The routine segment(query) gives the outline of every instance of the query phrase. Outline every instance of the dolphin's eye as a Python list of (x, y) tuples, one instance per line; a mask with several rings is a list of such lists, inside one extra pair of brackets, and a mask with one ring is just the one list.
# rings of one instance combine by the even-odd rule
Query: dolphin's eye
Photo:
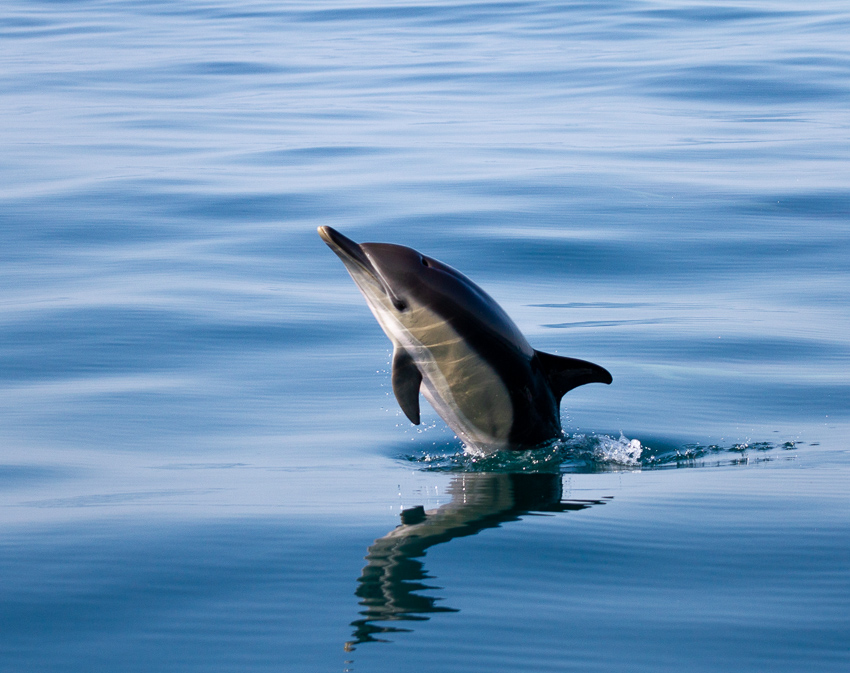
[(407, 303), (399, 299), (393, 301), (394, 306), (398, 311), (402, 312), (406, 311), (408, 307)]

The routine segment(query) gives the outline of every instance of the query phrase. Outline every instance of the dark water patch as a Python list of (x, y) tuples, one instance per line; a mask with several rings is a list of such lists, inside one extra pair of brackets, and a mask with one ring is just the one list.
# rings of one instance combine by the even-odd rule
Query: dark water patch
[(175, 463), (153, 467), (152, 469), (171, 470), (226, 470), (251, 466), (246, 463)]
[[(690, 254), (695, 246), (703, 247), (706, 243), (656, 236), (639, 242), (632, 239), (638, 235), (636, 227), (635, 233), (619, 240), (603, 236), (596, 240), (579, 237), (552, 238), (542, 245), (529, 239), (494, 234), (474, 244), (468, 240), (465, 247), (466, 255), (477, 250), (481, 259), (471, 259), (470, 268), (474, 273), (486, 273), (485, 268), (475, 272), (475, 266), (486, 265), (486, 270), (501, 269), (515, 269), (524, 276), (583, 279), (592, 278), (619, 279), (638, 278), (644, 283), (653, 278), (660, 282), (705, 280), (709, 277), (725, 276), (731, 271), (740, 276), (745, 276), (758, 271), (758, 266), (736, 245), (724, 243), (713, 244), (723, 254), (694, 256)], [(815, 247), (819, 251), (830, 250), (824, 243)], [(743, 266), (738, 262), (745, 257), (750, 264)], [(763, 250), (759, 245), (753, 245), (755, 251)], [(568, 225), (564, 225), (564, 231), (569, 232)]]
[[(26, 78), (0, 75), (0, 81), (6, 94), (26, 94), (74, 96), (78, 94), (97, 95), (101, 98), (120, 101), (113, 115), (119, 111), (124, 114), (154, 112), (151, 108), (152, 101), (162, 103), (210, 97), (214, 92), (230, 91), (233, 86), (245, 91), (249, 81), (255, 81), (254, 87), (282, 86), (285, 81), (304, 74), (324, 71), (297, 67), (284, 63), (245, 61), (195, 61), (183, 56), (177, 63), (160, 64), (154, 60), (142, 60), (126, 66), (120, 62), (101, 64), (97, 67), (43, 67), (29, 71)], [(161, 124), (152, 128), (163, 130), (173, 124), (174, 120), (166, 121), (161, 113), (154, 118)], [(140, 104), (137, 110), (121, 109), (129, 100)], [(296, 86), (296, 82), (289, 81), (289, 87)], [(124, 86), (115, 86), (118, 81)]]
[(246, 161), (255, 162), (259, 160), (262, 164), (277, 165), (297, 165), (312, 164), (318, 161), (334, 161), (339, 159), (364, 157), (385, 155), (392, 152), (386, 148), (370, 146), (357, 146), (337, 145), (339, 146), (301, 147), (265, 151), (253, 153), (245, 157)]
[(35, 484), (67, 478), (73, 475), (76, 470), (73, 468), (50, 465), (15, 464), (0, 464), (0, 491), (6, 491), (21, 487), (27, 487)]
[[(561, 329), (585, 328), (592, 330), (604, 328), (593, 332), (593, 337), (599, 345), (604, 344), (624, 359), (630, 359), (636, 363), (647, 360), (647, 356), (663, 355), (665, 363), (672, 364), (713, 366), (732, 363), (745, 365), (780, 364), (796, 365), (806, 363), (822, 373), (850, 361), (850, 346), (838, 339), (817, 338), (803, 335), (782, 337), (758, 333), (760, 321), (751, 321), (750, 328), (755, 334), (749, 335), (731, 334), (725, 331), (726, 327), (715, 319), (690, 316), (677, 319), (648, 318), (635, 320), (585, 321), (541, 325), (548, 328)], [(678, 330), (642, 330), (634, 328), (688, 324), (691, 333), (685, 338)], [(626, 341), (637, 333), (641, 334), (640, 340), (631, 344)], [(614, 338), (612, 332), (622, 333), (622, 338)], [(747, 325), (745, 318), (739, 325)]]
[[(850, 69), (850, 59), (834, 54), (801, 54), (784, 57), (780, 62), (785, 65), (794, 66), (814, 66), (825, 69), (835, 69), (836, 75), (847, 74)], [(848, 23), (850, 23), (850, 17), (848, 17)]]
[[(140, 67), (117, 69), (113, 68), (70, 70), (49, 70), (29, 73), (26, 79), (15, 79), (8, 77), (0, 77), (0, 82), (7, 94), (23, 95), (37, 93), (52, 93), (56, 95), (67, 95), (84, 92), (114, 99), (124, 99), (149, 100), (153, 97), (160, 100), (188, 100), (202, 93), (201, 84), (188, 82), (176, 72), (169, 74), (171, 68), (158, 70), (153, 67)], [(124, 89), (115, 87), (115, 81), (133, 81), (133, 87)], [(174, 86), (180, 82), (184, 86)]]
[(565, 303), (529, 304), (527, 306), (531, 307), (561, 309), (620, 309), (645, 308), (695, 308), (695, 305), (687, 305), (665, 304), (642, 302), (630, 302), (626, 303), (608, 302), (569, 302)]
[(187, 216), (201, 220), (226, 221), (277, 221), (297, 219), (311, 219), (334, 212), (336, 208), (320, 196), (304, 194), (275, 194), (235, 195), (207, 195), (200, 198), (196, 195), (172, 195), (165, 199), (169, 212), (179, 216)]
[[(41, 670), (140, 671), (173, 667), (175, 656), (183, 659), (182, 670), (263, 670), (320, 667), (328, 671), (339, 667), (347, 623), (343, 615), (354, 606), (352, 588), (369, 534), (356, 525), (343, 528), (330, 540), (316, 537), (310, 525), (260, 520), (245, 520), (235, 523), (166, 525), (161, 521), (51, 527), (4, 534), (0, 550), (0, 566), (6, 579), (0, 602), (0, 622), (4, 635), (4, 665), (20, 670), (35, 667)], [(311, 631), (312, 653), (305, 647), (297, 626), (317, 618), (325, 625)]]
[(808, 337), (786, 338), (762, 335), (743, 337), (725, 335), (719, 338), (694, 337), (667, 350), (674, 350), (685, 359), (693, 362), (699, 359), (714, 363), (738, 363), (745, 364), (768, 363), (798, 363), (805, 362), (816, 363), (820, 369), (850, 361), (850, 348), (842, 342), (823, 340)]
[(643, 90), (649, 95), (681, 100), (695, 100), (738, 105), (795, 105), (829, 101), (842, 102), (850, 98), (850, 89), (837, 82), (833, 85), (827, 81), (813, 79), (806, 81), (791, 77), (784, 77), (770, 69), (755, 64), (734, 66), (715, 64), (710, 66), (697, 66), (681, 67), (669, 74), (660, 76), (647, 76), (642, 79)]
[(611, 320), (582, 321), (551, 324), (543, 324), (542, 327), (558, 329), (590, 328), (609, 327), (616, 327), (640, 325), (679, 324), (685, 322), (692, 324), (700, 319), (666, 318), (649, 318), (647, 319)]
[(807, 419), (811, 422), (824, 421), (831, 418), (835, 422), (842, 422), (850, 417), (850, 383), (833, 380), (817, 380), (816, 376), (809, 381), (798, 382), (792, 381), (782, 381), (771, 383), (765, 380), (754, 384), (748, 381), (740, 381), (735, 393), (735, 398), (743, 402), (749, 398), (751, 407), (766, 418), (787, 416), (792, 414), (801, 419)]
[(706, 5), (672, 8), (639, 10), (636, 14), (652, 19), (669, 19), (679, 22), (696, 24), (702, 27), (706, 24), (721, 23), (733, 23), (767, 19), (781, 19), (802, 18), (810, 16), (810, 12), (773, 9), (758, 9), (750, 7), (716, 6), (705, 4)]
[(850, 192), (837, 190), (817, 193), (809, 193), (773, 194), (741, 203), (735, 206), (739, 210), (790, 216), (795, 218), (804, 217), (835, 219), (845, 221), (850, 215)]
[(225, 75), (226, 76), (245, 76), (263, 74), (269, 74), (283, 72), (283, 68), (266, 63), (253, 62), (223, 61), (217, 62), (202, 62), (183, 65), (179, 67), (190, 75), (215, 76)]
[[(610, 203), (613, 194), (621, 193), (617, 188), (598, 184), (592, 175), (568, 173), (555, 179), (547, 175), (536, 180), (524, 179), (521, 175), (510, 179), (465, 177), (461, 180), (447, 181), (438, 177), (429, 181), (429, 187), (442, 194), (455, 194), (466, 197), (474, 196), (495, 197), (522, 197), (523, 209), (515, 210), (510, 207), (511, 203), (506, 201), (496, 210), (507, 219), (513, 216), (527, 218), (532, 214), (547, 214), (539, 205), (553, 203), (563, 209), (565, 201), (572, 202), (580, 200), (599, 207), (626, 205), (621, 198)], [(487, 150), (492, 153), (514, 155), (514, 149), (495, 146)], [(552, 148), (520, 148), (518, 152), (547, 152)], [(563, 221), (570, 221), (570, 212), (558, 212)], [(455, 228), (447, 227), (445, 233), (450, 236)], [(459, 215), (475, 216), (477, 212), (473, 211)], [(419, 185), (411, 184), (411, 189), (419, 189)], [(451, 217), (455, 213), (445, 213)], [(416, 223), (415, 217), (410, 223)]]
[[(659, 148), (635, 147), (616, 153), (623, 159), (656, 166), (660, 163), (687, 165), (700, 164), (707, 168), (713, 166), (715, 170), (722, 171), (732, 162), (750, 163), (765, 161), (780, 161), (786, 163), (804, 163), (812, 161), (812, 152), (817, 152), (821, 160), (843, 161), (844, 157), (842, 148), (830, 143), (826, 143), (816, 150), (810, 146), (805, 147), (789, 145), (780, 150), (770, 139), (750, 138), (736, 134), (717, 137), (700, 137), (667, 144), (663, 149)], [(734, 207), (738, 200), (735, 195), (718, 194), (703, 206), (715, 210), (723, 199), (728, 206)], [(750, 201), (751, 195), (744, 195), (742, 200)], [(740, 122), (747, 123), (747, 119)]]
[(792, 417), (802, 424), (823, 424), (829, 421), (843, 423), (850, 415), (850, 386), (837, 379), (830, 367), (814, 372), (809, 379), (798, 380), (782, 380), (781, 373), (752, 373), (731, 368), (715, 369), (716, 377), (702, 378), (696, 384), (680, 377), (677, 381), (655, 380), (660, 393), (669, 399), (667, 404), (676, 405), (675, 399), (683, 396), (691, 402), (697, 401), (713, 410), (714, 419), (723, 418), (736, 419), (736, 424), (748, 424), (747, 419), (758, 415), (760, 422), (766, 424), (781, 423)]
[(9, 19), (5, 26), (0, 29), (0, 38), (11, 40), (18, 40), (25, 41), (40, 38), (58, 38), (62, 39), (72, 36), (93, 36), (116, 33), (116, 29), (94, 23), (76, 22), (63, 24), (59, 22), (24, 18)]
[[(473, 70), (468, 71), (446, 70), (423, 70), (417, 64), (410, 67), (408, 72), (400, 75), (386, 74), (385, 85), (412, 84), (452, 84), (451, 90), (492, 92), (495, 87), (506, 86), (513, 87), (521, 84), (531, 86), (550, 86), (577, 92), (583, 89), (601, 90), (615, 80), (615, 74), (609, 70), (600, 66), (574, 66), (569, 68), (501, 71), (491, 70), (484, 72)], [(389, 72), (394, 74), (398, 68), (393, 68)]]
[(491, 23), (513, 17), (520, 11), (535, 7), (535, 3), (521, 2), (484, 2), (480, 3), (461, 3), (445, 5), (433, 4), (424, 4), (399, 6), (342, 7), (305, 12), (299, 15), (298, 20), (309, 23), (347, 22), (365, 22), (371, 24), (387, 21), (394, 22), (402, 22), (409, 25), (462, 25), (468, 23)]
[[(471, 215), (452, 214), (441, 217), (441, 226), (447, 227), (446, 234), (429, 242), (425, 221), (417, 227), (421, 232), (404, 243), (432, 255), (476, 279), (481, 274), (498, 272), (499, 277), (504, 277), (505, 270), (514, 269), (517, 275), (538, 277), (542, 275), (552, 277), (555, 272), (560, 278), (577, 275), (587, 278), (602, 275), (606, 277), (638, 275), (644, 276), (660, 273), (670, 274), (674, 272), (666, 258), (668, 242), (646, 242), (641, 246), (640, 254), (636, 254), (635, 244), (631, 239), (619, 240), (603, 235), (595, 240), (582, 237), (553, 237), (542, 246), (531, 238), (511, 236), (511, 217), (508, 213), (497, 227), (484, 234), (476, 235), (475, 226), (492, 226), (492, 217), (484, 213)], [(569, 233), (569, 224), (561, 223), (562, 230)], [(458, 237), (459, 232), (468, 232), (463, 239)], [(458, 250), (462, 250), (462, 260), (458, 261)], [(526, 214), (522, 219), (529, 222)]]
[(0, 17), (0, 36), (5, 37), (12, 37), (21, 36), (25, 37), (32, 36), (35, 28), (42, 29), (52, 24), (50, 20), (28, 16), (21, 15), (19, 16), (10, 16)]
[[(161, 219), (155, 221), (142, 215), (144, 210), (161, 206), (158, 196), (151, 189), (140, 188), (100, 189), (86, 193), (82, 190), (6, 201), (0, 220), (3, 238), (11, 244), (22, 244), (26, 241), (70, 244), (68, 252), (77, 252), (91, 245), (125, 242), (170, 241), (185, 235), (185, 231)], [(9, 245), (0, 255), (20, 256), (32, 250)]]
[[(476, 247), (491, 266), (522, 269), (522, 273), (593, 277), (636, 277), (707, 281), (711, 278), (740, 278), (777, 271), (774, 265), (791, 265), (800, 270), (822, 270), (840, 262), (846, 255), (850, 240), (839, 232), (834, 236), (814, 230), (812, 237), (799, 236), (792, 238), (738, 234), (742, 231), (752, 232), (756, 227), (740, 222), (736, 225), (702, 226), (671, 214), (668, 227), (663, 233), (633, 219), (620, 236), (611, 235), (602, 227), (597, 237), (582, 235), (570, 236), (571, 226), (566, 222), (549, 226), (550, 231), (561, 231), (563, 236), (554, 236), (541, 246), (530, 238), (502, 235), (496, 230)], [(775, 227), (777, 223), (763, 222), (758, 227)], [(507, 223), (501, 230), (508, 232)]]
[(153, 501), (160, 502), (165, 499), (205, 495), (216, 491), (207, 489), (170, 489), (172, 490), (123, 492), (98, 494), (22, 502), (21, 506), (39, 508), (69, 508), (92, 507), (103, 507), (111, 509), (122, 506), (127, 506), (144, 501)]
[[(340, 206), (317, 194), (299, 193), (271, 193), (222, 195), (202, 189), (187, 192), (174, 185), (166, 191), (159, 186), (125, 184), (121, 186), (7, 201), (0, 222), (0, 232), (9, 243), (30, 240), (73, 243), (77, 245), (122, 242), (164, 241), (185, 238), (195, 240), (203, 233), (187, 224), (202, 221), (208, 226), (217, 223), (276, 222), (283, 228), (291, 227), (294, 220), (328, 217), (339, 212)], [(6, 248), (5, 254), (24, 252), (17, 248)], [(208, 229), (208, 236), (217, 235), (216, 229)]]
[(235, 350), (244, 355), (251, 352), (282, 352), (313, 348), (337, 339), (340, 327), (339, 321), (310, 319), (271, 323), (211, 322), (203, 318), (177, 312), (148, 309), (91, 308), (70, 310), (40, 311), (4, 325), (0, 339), (0, 380), (11, 381), (59, 380), (82, 375), (136, 373), (180, 369), (197, 365), (212, 358), (217, 361)]

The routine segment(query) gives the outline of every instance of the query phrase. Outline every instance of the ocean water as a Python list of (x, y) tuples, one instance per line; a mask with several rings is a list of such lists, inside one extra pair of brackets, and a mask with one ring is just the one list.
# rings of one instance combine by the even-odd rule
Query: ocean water
[[(839, 1), (429, 2), (8, 1), (0, 13), (0, 661), (1, 672), (260, 671), (848, 671), (850, 664), (850, 7)], [(328, 224), (356, 240), (408, 244), (463, 271), (498, 300), (536, 348), (598, 362), (614, 374), (612, 386), (588, 385), (566, 395), (562, 407), (565, 436), (557, 445), (514, 456), (472, 458), (424, 403), (422, 427), (410, 426), (390, 393), (388, 343), (338, 260), (315, 233)]]

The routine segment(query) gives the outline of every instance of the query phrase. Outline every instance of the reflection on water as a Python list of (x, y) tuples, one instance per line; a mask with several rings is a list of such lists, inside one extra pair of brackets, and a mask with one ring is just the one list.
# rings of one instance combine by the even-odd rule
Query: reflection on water
[(483, 529), (497, 527), (506, 522), (518, 520), (522, 515), (537, 512), (559, 512), (581, 510), (597, 504), (604, 504), (605, 500), (562, 500), (562, 483), (560, 474), (521, 474), (467, 473), (454, 478), (448, 489), (452, 501), (434, 510), (426, 511), (421, 506), (406, 510), (401, 514), (402, 524), (370, 545), (366, 558), (368, 562), (359, 579), (355, 594), (362, 599), (362, 618), (353, 621), (353, 639), (344, 646), (348, 652), (360, 643), (380, 641), (375, 635), (411, 630), (382, 624), (393, 621), (425, 621), (431, 613), (458, 611), (450, 607), (438, 605), (440, 597), (423, 595), (415, 592), (439, 589), (422, 582), (430, 577), (420, 559), (429, 547), (457, 538), (476, 534)]

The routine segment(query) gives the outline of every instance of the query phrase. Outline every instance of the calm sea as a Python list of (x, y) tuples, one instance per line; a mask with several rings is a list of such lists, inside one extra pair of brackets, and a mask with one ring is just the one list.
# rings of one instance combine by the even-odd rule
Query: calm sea
[[(29, 1), (6, 0), (0, 13), (0, 672), (598, 672), (850, 670), (850, 42), (850, 8), (845, 0), (514, 2)], [(579, 388), (564, 399), (561, 449), (475, 462), (429, 408), (419, 429), (409, 424), (391, 396), (388, 343), (338, 260), (315, 233), (330, 224), (355, 240), (408, 244), (463, 271), (497, 299), (538, 349), (595, 361), (613, 372), (614, 384)]]

